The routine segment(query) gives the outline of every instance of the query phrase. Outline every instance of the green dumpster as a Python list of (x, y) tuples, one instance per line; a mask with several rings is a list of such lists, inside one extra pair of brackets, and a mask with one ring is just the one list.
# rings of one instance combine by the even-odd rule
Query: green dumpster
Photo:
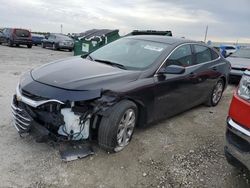
[(82, 55), (87, 54), (94, 51), (99, 48), (111, 42), (120, 38), (119, 34), (119, 30), (98, 29), (97, 29), (92, 29), (80, 34), (75, 38), (74, 53), (75, 57), (77, 55)]

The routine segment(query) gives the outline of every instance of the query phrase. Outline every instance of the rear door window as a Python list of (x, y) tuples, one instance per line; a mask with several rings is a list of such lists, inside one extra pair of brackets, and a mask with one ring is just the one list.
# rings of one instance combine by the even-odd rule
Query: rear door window
[(212, 55), (210, 50), (211, 49), (205, 46), (199, 45), (194, 45), (195, 56), (196, 60), (196, 64), (198, 64), (208, 62), (212, 60)]
[(21, 37), (29, 37), (30, 33), (30, 32), (26, 30), (16, 29), (15, 32), (16, 36)]
[(187, 45), (183, 45), (177, 48), (170, 56), (167, 60), (166, 65), (166, 66), (173, 65), (177, 65), (181, 66), (186, 67), (193, 65), (193, 59), (191, 47), (188, 43)]

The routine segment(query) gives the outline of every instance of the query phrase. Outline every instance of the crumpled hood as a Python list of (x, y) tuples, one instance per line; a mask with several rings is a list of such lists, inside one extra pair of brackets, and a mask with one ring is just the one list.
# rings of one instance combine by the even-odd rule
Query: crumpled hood
[(237, 68), (246, 68), (250, 67), (250, 59), (246, 58), (230, 57), (229, 57), (226, 59), (230, 62), (232, 67)]
[(120, 69), (112, 66), (97, 62), (92, 61), (85, 59), (80, 58), (82, 57), (77, 56), (53, 62), (54, 63), (47, 64), (31, 71), (31, 75), (34, 80), (41, 83), (52, 86), (64, 89), (71, 90), (85, 90), (108, 89), (112, 89), (118, 86), (126, 84), (135, 80), (139, 78), (140, 72), (138, 71), (132, 71)]

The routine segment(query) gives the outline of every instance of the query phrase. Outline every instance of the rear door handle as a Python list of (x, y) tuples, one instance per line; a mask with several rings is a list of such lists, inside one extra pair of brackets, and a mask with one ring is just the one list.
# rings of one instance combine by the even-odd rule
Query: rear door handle
[(212, 70), (217, 71), (217, 67), (212, 67)]
[(193, 72), (192, 71), (189, 75), (190, 78), (193, 78), (197, 76), (197, 74)]

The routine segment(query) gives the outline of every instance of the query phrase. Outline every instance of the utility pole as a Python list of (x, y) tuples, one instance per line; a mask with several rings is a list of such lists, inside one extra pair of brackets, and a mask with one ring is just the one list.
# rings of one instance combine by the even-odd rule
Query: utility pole
[(206, 43), (207, 36), (208, 28), (208, 24), (206, 27), (204, 42)]
[(61, 29), (61, 33), (63, 33), (63, 25), (62, 24), (60, 25)]

